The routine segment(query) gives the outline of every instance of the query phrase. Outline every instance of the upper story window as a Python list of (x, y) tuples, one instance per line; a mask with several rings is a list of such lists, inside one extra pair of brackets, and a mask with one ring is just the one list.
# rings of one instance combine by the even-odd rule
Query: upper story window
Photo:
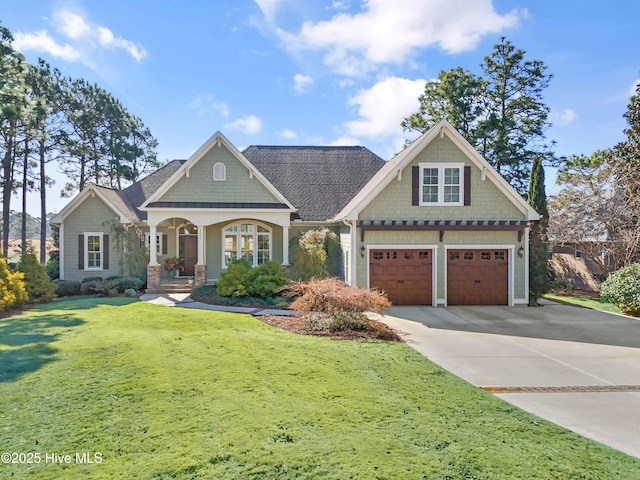
[(449, 164), (426, 164), (420, 164), (421, 193), (420, 200), (420, 205), (445, 205), (450, 206), (463, 205), (464, 165), (455, 163)]
[(218, 162), (214, 164), (213, 169), (213, 180), (216, 181), (226, 181), (226, 167), (224, 163)]

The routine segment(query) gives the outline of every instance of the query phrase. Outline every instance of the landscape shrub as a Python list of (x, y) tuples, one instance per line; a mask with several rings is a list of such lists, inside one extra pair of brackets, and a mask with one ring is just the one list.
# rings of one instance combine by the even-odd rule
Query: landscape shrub
[(112, 282), (103, 280), (92, 280), (88, 281), (83, 281), (81, 285), (81, 293), (85, 295), (91, 295), (91, 294), (103, 296), (114, 296), (118, 293)]
[[(296, 297), (291, 305), (292, 309), (303, 313), (318, 312), (331, 316), (329, 330), (333, 331), (348, 330), (367, 330), (371, 328), (371, 323), (364, 313), (372, 311), (378, 313), (392, 306), (385, 294), (377, 291), (372, 291), (350, 286), (346, 283), (336, 278), (327, 279), (318, 279), (307, 282), (297, 282), (287, 287), (287, 296)], [(320, 320), (312, 318), (311, 323), (319, 324)]]
[(54, 283), (56, 286), (55, 294), (61, 297), (68, 296), (81, 295), (81, 282), (72, 280), (60, 280)]
[(126, 290), (138, 290), (142, 288), (144, 284), (144, 281), (138, 277), (130, 276), (128, 277), (120, 277), (110, 280), (108, 278), (104, 281), (111, 281), (114, 288), (120, 293), (122, 293)]
[(16, 308), (22, 306), (28, 299), (28, 295), (25, 286), (23, 272), (12, 272), (8, 266), (5, 258), (0, 257), (0, 311), (6, 311), (12, 308)]
[(17, 269), (24, 274), (25, 287), (28, 295), (28, 301), (31, 303), (48, 303), (55, 297), (56, 285), (52, 282), (47, 274), (45, 266), (40, 264), (35, 254), (27, 253), (22, 256)]
[(327, 262), (329, 255), (339, 251), (339, 244), (337, 235), (333, 232), (326, 228), (311, 230), (302, 233), (298, 238), (296, 242), (292, 257), (292, 264), (287, 273), (289, 278), (300, 281), (307, 281), (313, 278), (325, 278), (330, 275), (327, 266)]
[(46, 272), (50, 280), (54, 281), (59, 279), (59, 251), (56, 250), (51, 252), (48, 260), (46, 264)]
[(103, 277), (98, 276), (95, 276), (91, 277), (82, 278), (81, 283), (94, 282), (99, 281), (103, 281)]
[(636, 314), (640, 314), (640, 264), (632, 264), (617, 271), (609, 275), (607, 279), (601, 284), (601, 297), (607, 299), (622, 310)]
[(241, 259), (232, 262), (229, 266), (227, 272), (222, 274), (216, 285), (216, 290), (219, 295), (226, 297), (254, 297), (263, 299), (275, 296), (277, 291), (288, 283), (286, 276), (281, 270), (278, 262), (273, 261), (254, 267), (245, 259)]

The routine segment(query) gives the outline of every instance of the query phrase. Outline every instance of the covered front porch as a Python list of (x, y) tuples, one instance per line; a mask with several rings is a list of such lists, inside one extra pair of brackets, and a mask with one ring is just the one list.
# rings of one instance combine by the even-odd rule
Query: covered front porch
[[(283, 265), (289, 265), (289, 245), (290, 212), (281, 210), (274, 211), (237, 210), (231, 211), (148, 211), (148, 232), (146, 236), (149, 248), (150, 260), (147, 269), (147, 287), (154, 290), (166, 285), (184, 280), (186, 287), (190, 278), (196, 287), (216, 281), (234, 259), (245, 258), (255, 266), (275, 259)], [(173, 275), (170, 267), (176, 260), (180, 263)]]

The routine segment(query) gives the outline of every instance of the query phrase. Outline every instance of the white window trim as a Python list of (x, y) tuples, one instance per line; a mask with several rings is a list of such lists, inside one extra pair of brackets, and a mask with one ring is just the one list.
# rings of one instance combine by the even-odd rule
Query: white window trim
[[(234, 234), (236, 235), (236, 253), (238, 259), (242, 258), (242, 247), (241, 236), (247, 234), (240, 231), (240, 225), (247, 224), (254, 225), (253, 240), (253, 261), (252, 266), (258, 266), (258, 235), (268, 235), (269, 239), (269, 261), (273, 260), (273, 229), (267, 225), (259, 222), (241, 221), (239, 222), (233, 222), (222, 227), (222, 234), (221, 238), (222, 246), (222, 269), (225, 270), (229, 267), (225, 263), (225, 255), (226, 251), (225, 246), (225, 237), (233, 234), (225, 232), (229, 227), (238, 226), (237, 230)], [(259, 226), (266, 228), (269, 232), (258, 232), (256, 228)]]
[[(419, 186), (419, 206), (464, 206), (464, 163), (419, 163), (419, 170), (420, 179)], [(459, 202), (444, 202), (444, 190), (445, 168), (455, 168), (459, 170)], [(423, 199), (423, 189), (424, 185), (423, 181), (424, 177), (424, 168), (434, 169), (438, 169), (438, 202), (425, 202)]]
[[(163, 247), (163, 234), (161, 233), (156, 233), (156, 254), (158, 255), (162, 255)], [(145, 240), (147, 247), (150, 252), (151, 244), (151, 237), (150, 232), (146, 232), (145, 235)]]
[(223, 162), (218, 162), (213, 165), (213, 180), (216, 181), (226, 181), (226, 166)]
[[(83, 232), (84, 252), (84, 271), (99, 271), (103, 270), (104, 260), (104, 243), (103, 239), (104, 233), (102, 232)], [(100, 267), (90, 267), (89, 262), (88, 239), (91, 236), (99, 236)]]

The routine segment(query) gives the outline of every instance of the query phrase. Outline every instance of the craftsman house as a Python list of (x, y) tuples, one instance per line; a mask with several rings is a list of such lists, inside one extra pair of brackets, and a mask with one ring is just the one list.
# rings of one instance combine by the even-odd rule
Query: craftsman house
[(161, 268), (166, 257), (180, 257), (184, 263), (179, 275), (194, 277), (196, 284), (214, 283), (234, 259), (245, 258), (256, 265), (273, 259), (287, 266), (290, 260), (290, 244), (303, 231), (323, 227), (333, 230), (340, 238), (341, 250), (337, 273), (348, 282), (359, 287), (384, 289), (394, 304), (442, 305), (498, 304), (503, 306), (528, 303), (528, 227), (540, 217), (449, 123), (443, 120), (386, 163), (364, 147), (251, 146), (241, 152), (218, 131), (186, 161), (172, 161), (121, 192), (91, 184), (78, 194), (54, 219), (60, 226), (60, 278), (78, 280), (88, 276), (107, 276), (119, 273), (119, 252), (114, 248), (107, 225), (114, 218), (128, 228), (143, 232), (149, 249), (148, 287), (160, 288), (167, 273)]

